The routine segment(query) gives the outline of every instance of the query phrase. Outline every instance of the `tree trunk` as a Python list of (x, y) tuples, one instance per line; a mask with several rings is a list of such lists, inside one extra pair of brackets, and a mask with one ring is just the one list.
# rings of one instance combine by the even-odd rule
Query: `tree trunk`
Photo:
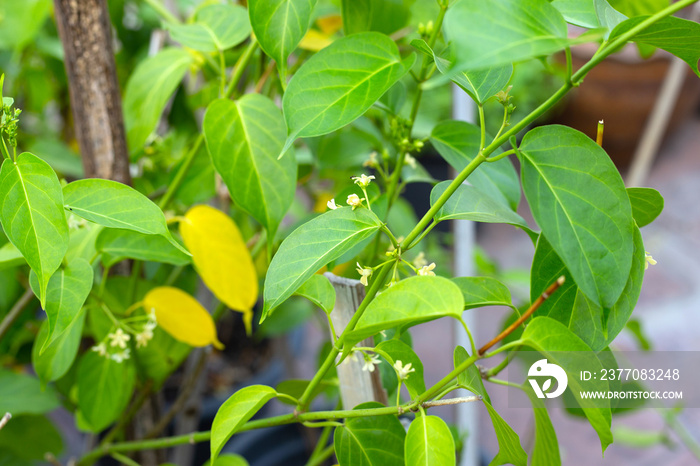
[(130, 185), (129, 162), (122, 111), (121, 97), (116, 72), (112, 42), (111, 25), (105, 0), (54, 0), (56, 21), (65, 53), (65, 65), (69, 83), (70, 95), (75, 131), (79, 144), (86, 177), (95, 177), (114, 180)]

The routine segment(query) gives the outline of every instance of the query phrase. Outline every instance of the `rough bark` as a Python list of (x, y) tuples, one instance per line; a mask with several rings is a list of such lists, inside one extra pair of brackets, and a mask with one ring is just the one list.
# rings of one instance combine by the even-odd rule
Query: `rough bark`
[(56, 20), (65, 55), (65, 66), (68, 78), (75, 131), (79, 144), (86, 177), (96, 177), (115, 180), (130, 185), (129, 163), (122, 110), (121, 97), (116, 72), (112, 42), (111, 25), (107, 8), (106, 0), (54, 0)]

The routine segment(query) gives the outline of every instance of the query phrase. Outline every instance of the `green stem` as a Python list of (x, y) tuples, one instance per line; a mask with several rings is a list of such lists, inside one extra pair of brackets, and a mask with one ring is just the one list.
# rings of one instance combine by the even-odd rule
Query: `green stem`
[(247, 47), (239, 58), (234, 67), (229, 84), (224, 94), (224, 98), (230, 98), (243, 73), (254, 53), (257, 49), (259, 45), (256, 39), (252, 37)]
[(416, 398), (413, 405), (418, 406), (422, 403), (438, 394), (461, 373), (478, 360), (479, 356), (476, 353), (460, 364), (452, 371), (430, 388)]
[(422, 241), (422, 239), (440, 222), (433, 220), (428, 226), (411, 244), (404, 247), (404, 250), (408, 250), (412, 248), (415, 244), (417, 244)]
[(144, 2), (153, 8), (162, 18), (168, 22), (176, 25), (182, 22), (175, 16), (158, 0), (144, 0)]
[(319, 453), (316, 458), (311, 458), (306, 466), (318, 466), (323, 464), (325, 460), (331, 457), (334, 452), (335, 452), (333, 443)]
[(327, 447), (328, 440), (332, 431), (333, 431), (333, 426), (328, 425), (323, 428), (313, 452), (312, 453), (306, 466), (313, 464), (323, 453)]
[(219, 94), (222, 99), (225, 95), (226, 89), (226, 67), (225, 58), (223, 50), (219, 50), (219, 57), (220, 79), (220, 92)]
[(311, 400), (311, 396), (325, 375), (335, 363), (336, 358), (342, 348), (343, 336), (353, 330), (360, 318), (371, 301), (384, 284), (387, 276), (392, 267), (390, 263), (386, 263), (381, 269), (369, 288), (365, 297), (357, 310), (343, 332), (335, 343), (322, 365), (308, 385), (305, 391), (299, 399), (299, 403), (297, 407), (297, 411), (304, 411), (307, 407)]
[(183, 162), (166, 192), (160, 200), (159, 207), (163, 210), (167, 207), (175, 193), (179, 188), (183, 181), (185, 176), (192, 165), (195, 157), (204, 141), (204, 134), (200, 133), (191, 149), (184, 157)]
[(661, 11), (649, 17), (636, 26), (607, 44), (602, 52), (597, 54), (577, 71), (559, 90), (527, 116), (493, 141), (479, 153), (471, 163), (458, 175), (405, 239), (404, 243), (409, 244), (415, 239), (449, 198), (474, 170), (492, 153), (510, 138), (518, 133), (556, 104), (572, 88), (579, 85), (588, 72), (607, 57), (625, 44), (637, 34), (661, 19), (683, 8), (696, 2), (698, 0), (680, 0)]
[(506, 151), (496, 156), (486, 158), (486, 162), (495, 162), (504, 158), (508, 156), (516, 153), (516, 149), (513, 149)]
[(129, 466), (141, 466), (137, 462), (130, 458), (124, 455), (114, 452), (116, 453), (111, 454), (112, 457), (119, 462), (124, 465)]
[(403, 244), (407, 244), (412, 247), (416, 245), (414, 241), (422, 231), (426, 228), (433, 218), (451, 196), (461, 185), (467, 178), (486, 158), (481, 152), (469, 163), (462, 172), (460, 172), (438, 199), (430, 208), (404, 240)]
[(480, 132), (481, 134), (479, 150), (483, 150), (485, 144), (486, 136), (485, 115), (483, 105), (479, 103), (478, 110), (480, 126)]

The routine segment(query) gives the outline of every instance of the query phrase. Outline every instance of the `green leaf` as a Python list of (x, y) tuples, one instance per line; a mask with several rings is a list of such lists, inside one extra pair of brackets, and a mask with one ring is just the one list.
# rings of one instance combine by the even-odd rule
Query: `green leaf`
[(286, 75), (287, 61), (290, 54), (294, 51), (301, 40), (307, 32), (316, 0), (248, 0), (248, 10), (251, 24), (256, 37), (265, 53), (276, 61), (283, 80)]
[(430, 56), (434, 61), (439, 72), (448, 77), (461, 88), (478, 104), (482, 105), (489, 100), (506, 87), (512, 76), (513, 72), (513, 68), (512, 64), (474, 70), (454, 72), (452, 71), (453, 63), (450, 59), (438, 56), (428, 45), (423, 39), (416, 39), (411, 42), (411, 45)]
[(262, 406), (277, 395), (276, 391), (270, 387), (261, 385), (253, 385), (241, 389), (236, 392), (220, 407), (213, 421), (211, 432), (211, 459), (214, 463), (224, 445), (237, 430), (254, 415), (259, 411)]
[(180, 266), (191, 264), (191, 258), (173, 245), (164, 236), (156, 235), (149, 235), (130, 230), (109, 228), (102, 230), (97, 237), (95, 245), (98, 251), (102, 253), (102, 262), (105, 266), (109, 267), (127, 258), (164, 263)]
[(240, 5), (220, 4), (215, 4), (203, 7), (197, 11), (193, 23), (181, 24), (165, 23), (165, 27), (170, 31), (171, 38), (186, 47), (203, 52), (210, 52), (223, 51), (239, 44), (245, 40), (250, 34), (251, 29), (246, 9)]
[(66, 330), (55, 340), (47, 345), (49, 333), (49, 325), (47, 320), (42, 324), (36, 339), (32, 347), (32, 365), (40, 380), (45, 383), (60, 379), (68, 372), (76, 357), (80, 345), (86, 314), (85, 310), (81, 309)]
[[(459, 384), (475, 394), (482, 396), (482, 400), (487, 409), (490, 419), (495, 431), (499, 446), (499, 452), (491, 462), (489, 466), (494, 466), (506, 464), (512, 464), (518, 466), (526, 466), (527, 462), (527, 455), (520, 443), (519, 437), (515, 431), (508, 425), (491, 405), (489, 396), (483, 384), (481, 374), (476, 365), (472, 364), (466, 370), (459, 374), (458, 379)], [(467, 351), (462, 346), (456, 346), (454, 353), (454, 362), (455, 368), (463, 363), (470, 357)]]
[(552, 125), (531, 130), (523, 139), (519, 152), (523, 188), (535, 218), (545, 236), (571, 273), (578, 286), (592, 300), (604, 306), (612, 306), (620, 296), (629, 275), (632, 259), (634, 225), (629, 199), (619, 173), (603, 149), (584, 134), (564, 126)]
[(166, 48), (154, 56), (147, 58), (136, 67), (126, 86), (123, 110), (129, 148), (131, 152), (139, 151), (156, 128), (166, 104), (186, 73), (193, 60), (192, 56), (185, 50), (178, 48)]
[(663, 210), (664, 206), (664, 199), (659, 192), (651, 188), (639, 188), (635, 187), (626, 189), (631, 203), (633, 217), (639, 228), (647, 225), (653, 222)]
[(607, 391), (608, 385), (606, 381), (600, 380), (587, 381), (585, 390), (581, 384), (578, 374), (582, 367), (590, 368), (591, 372), (602, 370), (603, 366), (595, 355), (585, 343), (562, 324), (555, 320), (548, 317), (536, 317), (529, 323), (518, 342), (532, 348), (541, 353), (547, 358), (548, 362), (556, 364), (566, 371), (568, 376), (568, 386), (600, 439), (603, 452), (613, 440), (610, 428), (611, 424), (611, 413), (609, 407), (598, 407), (606, 403), (605, 400), (593, 400), (580, 398), (580, 393), (586, 390), (591, 391)]
[(545, 404), (541, 399), (537, 398), (533, 392), (528, 390), (524, 390), (528, 395), (532, 404), (535, 423), (535, 434), (534, 445), (531, 456), (531, 464), (540, 466), (561, 466), (561, 461), (559, 445), (555, 431), (547, 411)]
[(414, 276), (401, 281), (377, 296), (369, 305), (357, 323), (354, 330), (348, 333), (343, 339), (344, 346), (346, 351), (356, 343), (383, 330), (398, 327), (398, 331), (402, 332), (409, 327), (447, 316), (460, 320), (464, 307), (464, 301), (461, 292), (457, 286), (448, 279), (437, 276)]
[(576, 285), (566, 267), (543, 236), (537, 244), (531, 272), (531, 298), (533, 302), (559, 277), (563, 275), (567, 278), (562, 286), (539, 307), (537, 315), (550, 317), (565, 325), (595, 351), (599, 351), (608, 346), (625, 326), (633, 311), (641, 291), (644, 273), (645, 254), (641, 233), (635, 228), (634, 243), (634, 251), (631, 269), (624, 289), (616, 303), (611, 308), (602, 308), (586, 297)]
[(63, 444), (61, 435), (53, 423), (45, 416), (24, 415), (18, 416), (13, 413), (13, 418), (3, 428), (0, 437), (0, 464), (11, 466), (33, 466), (39, 464), (45, 464), (45, 454), (50, 453), (58, 458), (63, 449)]
[(118, 363), (107, 357), (101, 356), (96, 352), (90, 351), (83, 355), (79, 363), (77, 375), (78, 401), (78, 407), (93, 432), (99, 432), (111, 424), (122, 415), (131, 397), (134, 387), (136, 375), (134, 365), (128, 360)]
[(329, 280), (324, 275), (314, 274), (296, 290), (295, 294), (304, 297), (323, 310), (330, 315), (334, 307), (336, 298), (335, 290)]
[(277, 106), (268, 98), (259, 94), (249, 94), (236, 101), (225, 99), (214, 101), (209, 107), (204, 118), (203, 127), (208, 149), (217, 172), (221, 175), (228, 188), (234, 202), (247, 211), (268, 230), (268, 238), (273, 238), (282, 219), (293, 201), (296, 187), (297, 169), (295, 159), (291, 154), (278, 160), (286, 138), (286, 128), (284, 120)]
[(100, 179), (85, 179), (72, 182), (63, 188), (65, 208), (76, 215), (100, 225), (110, 228), (126, 229), (146, 234), (163, 236), (174, 246), (189, 255), (187, 251), (173, 239), (168, 229), (164, 214), (158, 206), (145, 196), (131, 187), (115, 181)]
[[(382, 351), (390, 356), (392, 360), (387, 362), (393, 366), (397, 361), (401, 361), (404, 368), (407, 364), (411, 364), (411, 368), (416, 371), (410, 373), (404, 382), (411, 397), (414, 398), (423, 393), (426, 389), (424, 378), (424, 370), (422, 362), (410, 346), (398, 339), (390, 339), (379, 343), (376, 347), (377, 350)], [(393, 380), (397, 385), (398, 381), (395, 373), (392, 368), (390, 372), (394, 375)]]
[(404, 0), (341, 0), (341, 8), (343, 23), (343, 28), (346, 35), (369, 31), (375, 31), (384, 33), (389, 35), (406, 26), (411, 16), (410, 5), (413, 1), (408, 2)]
[(374, 32), (367, 32), (341, 38), (319, 52), (302, 65), (289, 83), (283, 98), (283, 109), (289, 132), (289, 136), (282, 152), (286, 151), (297, 137), (307, 137), (323, 135), (339, 129), (356, 119), (368, 109), (409, 70), (415, 60), (415, 54), (402, 61), (396, 44), (387, 36)]
[[(488, 194), (472, 185), (462, 184), (453, 194), (436, 214), (434, 218), (439, 221), (460, 219), (486, 223), (504, 223), (519, 227), (535, 238), (537, 234), (530, 229), (523, 218), (504, 204), (491, 198)], [(443, 181), (435, 186), (431, 192), (430, 197), (431, 206), (435, 204), (451, 183), (451, 181)]]
[[(631, 40), (637, 43), (660, 48), (684, 60), (699, 77), (700, 75), (698, 64), (700, 57), (700, 49), (697, 45), (700, 41), (700, 24), (695, 22), (671, 16), (663, 18), (636, 34)], [(633, 17), (617, 25), (610, 35), (609, 41), (613, 40), (634, 28), (648, 17)]]
[[(383, 415), (351, 418), (346, 421), (344, 426), (336, 428), (334, 435), (334, 447), (339, 466), (404, 466), (404, 441), (407, 433), (401, 423), (395, 415)], [(380, 403), (374, 402), (359, 404), (355, 409), (367, 409), (384, 407)]]
[(25, 414), (42, 414), (52, 411), (60, 406), (58, 398), (52, 387), (42, 388), (40, 382), (36, 377), (4, 369), (0, 369), (0, 410), (3, 414), (9, 412), (14, 416), (19, 416)]
[(489, 464), (489, 466), (496, 466), (510, 464), (517, 466), (527, 466), (527, 454), (521, 446), (519, 436), (498, 413), (489, 402), (483, 400), (495, 431), (499, 446), (499, 452)]
[(22, 254), (39, 279), (39, 296), (44, 307), (46, 296), (46, 290), (51, 276), (58, 268), (66, 252), (69, 240), (68, 227), (63, 209), (63, 196), (58, 178), (48, 164), (33, 154), (25, 152), (19, 155), (14, 163), (8, 159), (4, 161), (0, 170), (0, 197), (3, 201), (0, 211), (0, 222), (8, 239)]
[(670, 0), (610, 0), (610, 4), (619, 11), (629, 17), (645, 15), (651, 15), (660, 11), (670, 5)]
[(566, 21), (577, 26), (588, 28), (593, 28), (600, 27), (600, 23), (597, 16), (595, 6), (596, 0), (553, 0), (550, 4), (560, 12)]
[[(92, 288), (93, 282), (93, 269), (87, 261), (81, 258), (76, 258), (64, 268), (60, 269), (51, 277), (46, 293), (46, 303), (44, 307), (48, 322), (49, 335), (40, 350), (40, 355), (53, 342), (61, 336), (63, 332), (70, 328), (83, 306)], [(39, 285), (36, 275), (32, 274), (30, 278), (31, 288), (35, 290)]]
[(264, 307), (261, 318), (261, 323), (272, 310), (288, 298), (305, 282), (322, 267), (339, 257), (376, 233), (382, 224), (375, 214), (364, 208), (353, 210), (346, 206), (322, 214), (299, 227), (284, 240), (272, 260), (265, 279), (264, 296)]
[[(458, 375), (458, 383), (462, 386), (476, 395), (481, 395), (484, 400), (490, 403), (490, 398), (484, 387), (481, 374), (479, 369), (474, 363)], [(454, 351), (453, 355), (454, 367), (456, 368), (471, 357), (465, 348), (461, 346), (457, 346)]]
[(445, 466), (456, 465), (455, 443), (449, 428), (445, 422), (437, 416), (420, 415), (411, 423), (406, 436), (405, 445), (406, 466)]
[[(435, 126), (430, 137), (430, 141), (441, 156), (456, 170), (460, 172), (475, 158), (479, 150), (480, 140), (480, 128), (466, 122), (450, 120), (442, 122)], [(509, 206), (514, 210), (517, 208), (521, 195), (520, 185), (517, 174), (510, 160), (503, 159), (496, 162), (488, 163), (483, 163), (469, 176), (469, 182), (495, 200)]]
[(591, 29), (603, 27), (611, 30), (618, 24), (628, 18), (610, 5), (607, 0), (555, 0), (550, 3), (562, 14), (566, 21), (577, 26)]
[(571, 44), (567, 37), (567, 27), (563, 17), (547, 0), (492, 0), (487, 2), (476, 0), (464, 0), (449, 8), (444, 18), (444, 33), (451, 42), (457, 53), (456, 67), (460, 70), (486, 68), (525, 60), (554, 53)]
[(8, 269), (26, 264), (26, 261), (19, 250), (11, 243), (8, 242), (0, 248), (0, 270)]
[(504, 306), (513, 307), (510, 291), (506, 286), (496, 279), (488, 277), (458, 277), (451, 280), (456, 284), (462, 292), (465, 303), (465, 310), (489, 306)]

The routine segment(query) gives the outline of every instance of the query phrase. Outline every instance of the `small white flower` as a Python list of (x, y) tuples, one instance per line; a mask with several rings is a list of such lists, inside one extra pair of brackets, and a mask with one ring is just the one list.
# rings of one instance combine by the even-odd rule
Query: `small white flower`
[(107, 350), (106, 346), (104, 342), (99, 343), (99, 344), (92, 347), (91, 350), (96, 352), (101, 356), (107, 356)]
[(149, 328), (147, 323), (142, 332), (135, 335), (135, 337), (137, 344), (137, 348), (147, 346), (148, 342), (153, 338), (153, 331)]
[(331, 200), (327, 202), (327, 207), (331, 210), (335, 210), (341, 206), (336, 205), (335, 200), (336, 199), (331, 199)]
[(372, 275), (373, 271), (373, 269), (369, 268), (365, 268), (360, 265), (359, 262), (356, 263), (357, 267), (357, 271), (361, 276), (360, 280), (361, 282), (364, 286), (368, 286), (368, 278)]
[(118, 363), (120, 363), (130, 358), (130, 350), (131, 349), (127, 348), (121, 352), (112, 354), (111, 357), (112, 360)]
[(376, 355), (368, 356), (366, 354), (364, 364), (362, 370), (365, 371), (373, 372), (375, 370), (375, 366), (380, 364), (381, 362), (380, 358)]
[(422, 251), (414, 258), (413, 263), (413, 265), (417, 268), (421, 268), (427, 265), (428, 265), (428, 263), (425, 257), (425, 255), (423, 251)]
[(362, 205), (362, 203), (365, 199), (366, 198), (361, 198), (356, 194), (352, 194), (348, 196), (347, 200), (347, 204), (352, 207), (353, 211), (357, 207)]
[(411, 168), (415, 169), (417, 168), (417, 164), (416, 159), (409, 154), (406, 154), (405, 159), (405, 163), (409, 165)]
[(372, 175), (368, 176), (364, 174), (359, 175), (361, 176), (352, 177), (352, 178), (355, 183), (356, 184), (362, 188), (365, 188), (376, 178)]
[(412, 368), (412, 363), (408, 363), (404, 367), (401, 360), (397, 360), (394, 365), (395, 370), (396, 369), (399, 379), (403, 381), (407, 379), (410, 373), (415, 372), (415, 368)]
[(419, 269), (417, 273), (421, 276), (435, 276), (435, 273), (431, 271), (435, 269), (436, 265), (434, 262), (429, 265), (424, 266)]
[(378, 166), (377, 156), (377, 152), (372, 152), (369, 156), (368, 161), (367, 159), (364, 163), (363, 161), (363, 167), (368, 167), (373, 168), (377, 166)]
[(645, 251), (645, 270), (647, 270), (650, 264), (652, 265), (656, 265), (657, 263), (657, 261), (653, 259), (652, 255)]
[(118, 346), (123, 349), (127, 347), (127, 343), (131, 338), (129, 334), (123, 332), (121, 328), (118, 328), (114, 333), (110, 333), (106, 336), (111, 340), (110, 346), (114, 347)]

